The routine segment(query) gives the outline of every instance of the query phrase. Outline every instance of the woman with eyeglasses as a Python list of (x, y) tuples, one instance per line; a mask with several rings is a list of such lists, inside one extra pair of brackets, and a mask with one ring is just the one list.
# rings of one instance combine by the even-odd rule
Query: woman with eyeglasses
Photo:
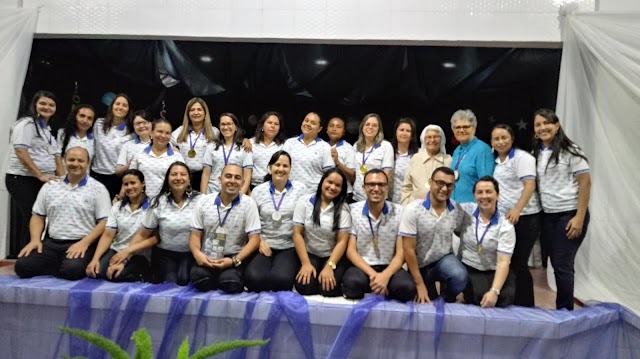
[(133, 116), (133, 120), (131, 124), (131, 131), (135, 134), (133, 138), (125, 143), (121, 149), (117, 162), (117, 166), (115, 172), (120, 177), (125, 171), (129, 169), (130, 165), (138, 153), (142, 152), (147, 147), (151, 144), (151, 131), (153, 119), (150, 113), (144, 110), (134, 112)]
[(451, 198), (459, 203), (474, 202), (473, 187), (475, 183), (480, 177), (493, 175), (495, 162), (491, 148), (487, 144), (476, 137), (477, 120), (475, 115), (470, 109), (456, 111), (452, 116), (450, 123), (456, 139), (461, 144), (454, 150), (452, 161), (452, 167), (456, 181), (456, 185)]
[(394, 158), (394, 150), (392, 145), (388, 141), (384, 140), (384, 134), (382, 120), (378, 114), (372, 113), (364, 116), (359, 127), (359, 137), (357, 141), (354, 145), (356, 152), (355, 156), (356, 166), (356, 174), (353, 188), (354, 190), (354, 201), (361, 201), (367, 199), (363, 189), (363, 179), (366, 172), (372, 169), (380, 169), (384, 171), (391, 183), (393, 180)]
[(498, 209), (514, 227), (517, 239), (510, 266), (515, 275), (515, 295), (514, 304), (522, 306), (532, 307), (534, 303), (534, 294), (532, 277), (528, 267), (528, 260), (535, 242), (538, 238), (540, 233), (540, 215), (541, 209), (539, 199), (535, 193), (536, 185), (536, 162), (534, 157), (527, 152), (513, 146), (516, 135), (510, 126), (503, 124), (497, 124), (491, 132), (491, 144), (495, 151), (496, 162), (494, 177), (500, 185), (500, 197), (498, 203)]

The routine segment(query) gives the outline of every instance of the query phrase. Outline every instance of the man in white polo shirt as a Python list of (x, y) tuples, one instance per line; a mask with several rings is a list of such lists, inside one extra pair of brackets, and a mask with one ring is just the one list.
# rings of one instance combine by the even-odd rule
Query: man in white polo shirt
[(219, 180), (221, 188), (221, 192), (208, 194), (200, 200), (192, 216), (191, 231), (189, 245), (197, 264), (192, 268), (190, 278), (194, 286), (201, 291), (220, 289), (228, 293), (238, 293), (244, 291), (243, 269), (250, 258), (259, 247), (261, 227), (257, 205), (250, 197), (240, 193), (243, 182), (243, 168), (232, 163), (223, 168)]
[(369, 171), (364, 175), (363, 186), (367, 199), (351, 205), (352, 227), (347, 252), (347, 257), (354, 266), (347, 269), (342, 279), (342, 291), (344, 296), (349, 299), (359, 299), (369, 292), (390, 297), (404, 302), (412, 300), (416, 294), (416, 288), (410, 274), (402, 268), (404, 261), (402, 238), (397, 235), (402, 214), (403, 206), (385, 200), (389, 190), (388, 176), (380, 169), (374, 169)]
[(449, 302), (455, 301), (456, 295), (462, 292), (466, 286), (468, 279), (467, 270), (457, 257), (452, 252), (452, 235), (461, 231), (463, 225), (465, 214), (464, 210), (450, 198), (455, 185), (455, 176), (453, 170), (447, 167), (440, 167), (435, 169), (429, 181), (430, 191), (424, 200), (416, 200), (408, 204), (404, 210), (398, 234), (403, 237), (403, 247), (407, 265), (416, 285), (417, 293), (415, 300), (419, 303), (428, 302), (438, 296), (435, 286), (435, 281), (439, 281), (443, 287), (445, 299)]
[[(89, 155), (86, 149), (81, 147), (72, 147), (65, 153), (66, 177), (60, 181), (47, 183), (42, 187), (34, 204), (30, 224), (30, 243), (21, 250), (15, 265), (15, 271), (18, 276), (25, 278), (41, 275), (52, 275), (71, 280), (82, 279), (85, 275), (85, 270), (95, 251), (95, 243), (103, 233), (111, 206), (108, 191), (102, 184), (88, 175)], [(46, 218), (48, 218), (48, 229), (45, 238), (41, 240)]]

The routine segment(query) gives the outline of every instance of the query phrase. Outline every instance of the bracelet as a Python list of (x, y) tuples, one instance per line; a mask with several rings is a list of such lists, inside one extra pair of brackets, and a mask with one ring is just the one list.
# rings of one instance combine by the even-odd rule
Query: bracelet
[(494, 287), (492, 287), (491, 286), (490, 291), (495, 293), (498, 297), (499, 296), (501, 291), (499, 291), (501, 290)]

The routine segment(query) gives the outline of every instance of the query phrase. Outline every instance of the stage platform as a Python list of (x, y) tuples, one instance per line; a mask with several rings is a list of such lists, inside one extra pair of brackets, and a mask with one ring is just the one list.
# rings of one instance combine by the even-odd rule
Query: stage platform
[(193, 348), (223, 340), (272, 338), (266, 347), (234, 351), (222, 357), (231, 358), (398, 358), (640, 358), (640, 318), (618, 304), (594, 304), (572, 312), (515, 307), (504, 309), (482, 309), (474, 306), (436, 302), (431, 305), (404, 304), (371, 295), (358, 302), (340, 299), (310, 300), (291, 292), (227, 295), (220, 292), (200, 293), (191, 288), (167, 284), (157, 285), (137, 283), (119, 284), (89, 279), (74, 282), (48, 277), (41, 277), (25, 280), (12, 276), (0, 276), (0, 317), (3, 323), (0, 334), (0, 358), (60, 358), (64, 355), (104, 358), (108, 357), (82, 341), (60, 333), (58, 326), (68, 326), (97, 332), (128, 347), (130, 354), (134, 351), (133, 344), (128, 344), (131, 333), (139, 328), (146, 327), (153, 339), (157, 358), (175, 358), (180, 342), (188, 336)]

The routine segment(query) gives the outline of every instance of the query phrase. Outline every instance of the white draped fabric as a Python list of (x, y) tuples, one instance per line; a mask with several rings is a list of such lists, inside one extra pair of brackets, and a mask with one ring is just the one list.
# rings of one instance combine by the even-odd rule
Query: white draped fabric
[(9, 196), (5, 184), (5, 176), (9, 150), (9, 133), (10, 127), (16, 120), (18, 113), (20, 96), (24, 82), (29, 61), (33, 37), (37, 25), (38, 11), (37, 7), (28, 9), (0, 9), (0, 119), (0, 143), (5, 149), (0, 157), (0, 230), (0, 258), (5, 258), (8, 241)]
[(575, 296), (582, 300), (608, 301), (620, 303), (640, 314), (640, 281), (636, 277), (640, 272), (640, 49), (640, 13), (622, 14), (592, 13), (568, 13), (562, 15), (563, 49), (557, 104), (557, 113), (568, 136), (583, 148), (589, 159), (592, 182), (590, 207), (591, 221), (586, 239), (578, 253), (575, 266), (576, 276)]

